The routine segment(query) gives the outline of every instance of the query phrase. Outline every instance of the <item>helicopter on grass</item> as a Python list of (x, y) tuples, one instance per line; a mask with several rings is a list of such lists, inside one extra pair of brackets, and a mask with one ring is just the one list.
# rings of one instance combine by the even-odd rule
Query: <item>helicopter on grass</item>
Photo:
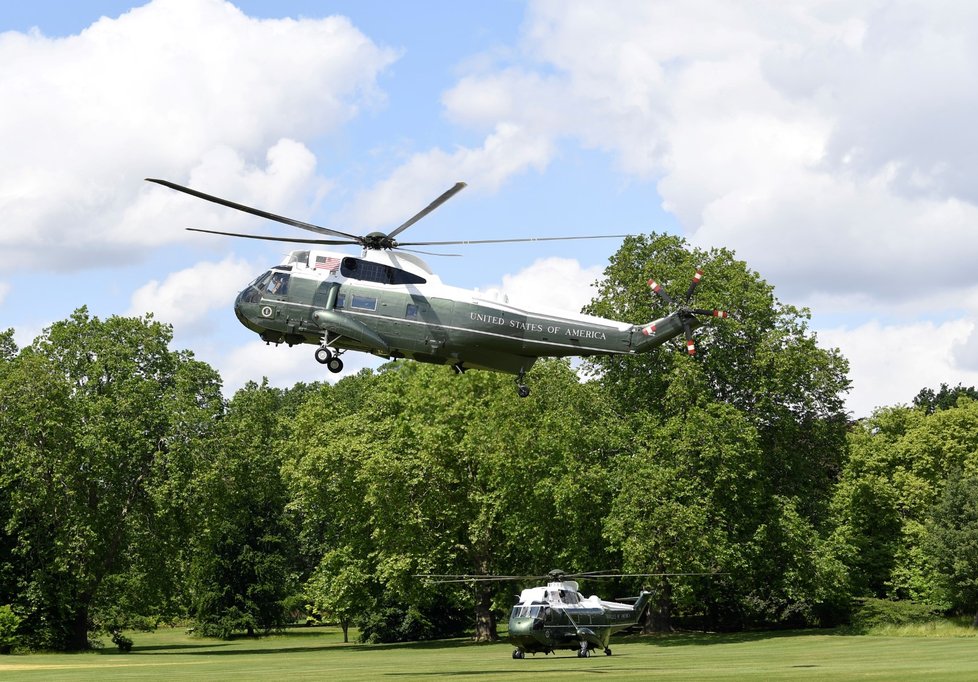
[(628, 574), (605, 572), (590, 572), (569, 574), (555, 568), (545, 576), (502, 576), (425, 574), (414, 577), (423, 578), (434, 584), (547, 579), (546, 585), (523, 589), (511, 610), (508, 625), (509, 638), (515, 648), (511, 656), (515, 659), (524, 659), (527, 653), (552, 653), (556, 650), (569, 650), (577, 652), (578, 657), (590, 657), (594, 651), (601, 650), (608, 656), (613, 655), (609, 640), (613, 634), (637, 625), (649, 603), (653, 593), (644, 588), (637, 597), (613, 601), (604, 600), (595, 595), (585, 598), (579, 591), (579, 583), (573, 579), (608, 579), (663, 576), (717, 575), (698, 573), (669, 573)]
[[(396, 237), (465, 188), (465, 183), (459, 182), (390, 233), (376, 232), (356, 235), (299, 221), (217, 197), (161, 179), (146, 180), (201, 199), (318, 234), (319, 238), (288, 238), (188, 228), (193, 231), (219, 235), (304, 244), (308, 247), (290, 252), (283, 261), (260, 275), (240, 292), (233, 307), (240, 322), (267, 343), (294, 345), (305, 343), (316, 345), (314, 358), (334, 374), (343, 370), (342, 354), (351, 349), (390, 359), (410, 358), (417, 361), (451, 366), (458, 374), (470, 369), (494, 370), (515, 375), (518, 393), (523, 398), (531, 393), (523, 378), (538, 358), (645, 353), (684, 333), (688, 354), (696, 353), (692, 331), (701, 324), (699, 317), (727, 317), (727, 312), (690, 307), (691, 298), (703, 274), (698, 270), (681, 302), (673, 299), (653, 280), (648, 281), (653, 292), (675, 308), (669, 315), (645, 324), (632, 324), (583, 314), (522, 308), (479, 292), (446, 285), (417, 254), (446, 255), (412, 251), (411, 247), (613, 238), (622, 238), (629, 235), (610, 235), (450, 241), (401, 242)], [(363, 251), (358, 257), (320, 247), (358, 245)]]

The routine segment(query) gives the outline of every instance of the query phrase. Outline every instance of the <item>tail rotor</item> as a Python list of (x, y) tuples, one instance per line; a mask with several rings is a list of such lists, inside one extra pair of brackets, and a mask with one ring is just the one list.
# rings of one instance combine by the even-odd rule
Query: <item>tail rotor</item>
[[(663, 288), (662, 284), (652, 279), (648, 279), (648, 284), (654, 294), (660, 298), (671, 307), (676, 309), (674, 313), (681, 323), (685, 339), (685, 344), (688, 355), (693, 356), (697, 353), (693, 330), (698, 324), (697, 317), (712, 317), (724, 319), (730, 318), (730, 314), (726, 311), (691, 307), (691, 303), (696, 290), (704, 275), (703, 269), (698, 268), (695, 273), (683, 298), (678, 302)], [(656, 331), (654, 322), (641, 330), (647, 336), (655, 335)]]

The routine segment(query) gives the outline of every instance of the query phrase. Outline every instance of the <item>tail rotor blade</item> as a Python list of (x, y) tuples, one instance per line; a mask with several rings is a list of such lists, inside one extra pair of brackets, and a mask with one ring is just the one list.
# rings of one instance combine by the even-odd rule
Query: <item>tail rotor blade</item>
[(675, 306), (675, 302), (672, 298), (663, 288), (661, 284), (652, 279), (648, 279), (648, 286), (652, 289), (653, 293), (657, 295), (669, 304)]
[(685, 295), (685, 300), (687, 304), (691, 301), (693, 295), (703, 276), (703, 270), (699, 267), (695, 273)]
[(689, 320), (684, 317), (682, 323), (685, 335), (686, 346), (687, 352), (689, 356), (694, 356), (696, 352), (695, 342), (693, 337), (692, 330)]
[(731, 318), (731, 315), (726, 311), (715, 309), (691, 309), (691, 312), (695, 314), (719, 318), (724, 319)]

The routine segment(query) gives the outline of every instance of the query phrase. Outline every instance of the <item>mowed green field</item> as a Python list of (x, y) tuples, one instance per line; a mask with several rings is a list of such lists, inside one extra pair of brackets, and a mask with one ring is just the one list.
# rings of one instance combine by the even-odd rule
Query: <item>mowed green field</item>
[(215, 641), (188, 636), (183, 630), (166, 629), (151, 633), (131, 633), (136, 647), (125, 655), (111, 645), (99, 651), (76, 654), (41, 654), (0, 656), (1, 680), (262, 680), (266, 679), (407, 680), (440, 678), (513, 680), (572, 679), (596, 675), (604, 679), (741, 680), (814, 680), (877, 679), (978, 680), (978, 639), (954, 637), (897, 637), (842, 635), (817, 631), (723, 635), (688, 634), (654, 637), (626, 637), (613, 640), (613, 655), (580, 659), (571, 651), (512, 660), (512, 647), (504, 643), (480, 645), (461, 640), (419, 644), (379, 645), (343, 644), (337, 628), (308, 628), (255, 640)]

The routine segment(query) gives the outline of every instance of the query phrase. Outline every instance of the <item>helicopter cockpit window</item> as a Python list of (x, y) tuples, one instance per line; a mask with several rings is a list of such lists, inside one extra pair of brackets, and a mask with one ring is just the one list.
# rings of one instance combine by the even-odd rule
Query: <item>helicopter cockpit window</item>
[(525, 606), (517, 605), (513, 607), (512, 613), (512, 617), (537, 617), (540, 612), (540, 606)]
[(272, 276), (272, 271), (266, 271), (252, 282), (245, 291), (243, 297), (244, 302), (253, 303), (257, 303), (261, 298)]
[(268, 294), (278, 296), (283, 296), (287, 294), (290, 275), (283, 272), (274, 272), (268, 285), (266, 291)]
[(404, 270), (386, 265), (351, 257), (347, 257), (342, 260), (340, 271), (344, 277), (385, 284), (422, 284), (426, 282), (424, 278)]

